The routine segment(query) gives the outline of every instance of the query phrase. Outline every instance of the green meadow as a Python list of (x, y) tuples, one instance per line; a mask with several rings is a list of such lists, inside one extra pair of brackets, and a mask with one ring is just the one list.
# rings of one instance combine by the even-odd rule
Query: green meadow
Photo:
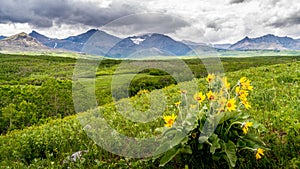
[[(138, 123), (125, 118), (118, 111), (117, 106), (130, 102), (135, 109), (142, 113), (148, 110), (150, 106), (150, 94), (155, 102), (161, 102), (159, 93), (164, 93), (166, 98), (164, 115), (178, 114), (178, 110), (174, 104), (183, 98), (179, 91), (183, 89), (187, 91), (187, 96), (192, 99), (195, 93), (192, 89), (195, 84), (205, 93), (206, 87), (205, 80), (207, 73), (205, 67), (200, 59), (182, 59), (190, 69), (194, 76), (193, 78), (181, 78), (183, 81), (176, 81), (169, 73), (156, 69), (147, 69), (139, 72), (135, 72), (128, 68), (117, 71), (121, 63), (153, 63), (164, 62), (164, 60), (124, 60), (102, 59), (95, 73), (95, 94), (98, 107), (76, 114), (72, 97), (72, 84), (74, 69), (76, 65), (76, 58), (40, 55), (0, 54), (0, 166), (6, 168), (143, 168), (158, 168), (165, 157), (160, 157), (156, 160), (146, 159), (125, 158), (114, 154), (98, 146), (87, 134), (78, 119), (83, 119), (89, 117), (96, 118), (98, 112), (118, 132), (131, 137), (145, 138), (157, 135), (156, 129), (165, 125), (163, 115), (147, 123)], [(260, 127), (255, 128), (265, 150), (262, 158), (256, 160), (254, 152), (241, 150), (236, 152), (235, 168), (300, 168), (300, 85), (300, 56), (276, 56), (242, 57), (237, 58), (233, 57), (220, 57), (223, 67), (229, 82), (233, 85), (242, 77), (248, 77), (254, 90), (250, 92), (249, 99), (251, 107), (247, 112), (251, 120), (260, 125)], [(183, 153), (173, 155), (171, 160), (160, 168), (231, 168), (227, 161), (210, 155), (197, 157), (201, 162), (197, 163)], [(118, 78), (115, 88), (122, 88), (124, 80), (133, 77), (128, 90), (128, 95), (122, 93), (117, 96), (111, 96), (113, 78)], [(74, 162), (68, 159), (72, 154), (82, 150), (87, 150), (80, 158)], [(151, 114), (142, 114), (141, 116), (150, 118)], [(108, 135), (112, 133), (101, 131), (97, 132)], [(86, 78), (86, 82), (94, 79)], [(130, 152), (130, 148), (122, 150)], [(253, 126), (249, 131), (255, 131)], [(228, 159), (232, 164), (232, 159)]]

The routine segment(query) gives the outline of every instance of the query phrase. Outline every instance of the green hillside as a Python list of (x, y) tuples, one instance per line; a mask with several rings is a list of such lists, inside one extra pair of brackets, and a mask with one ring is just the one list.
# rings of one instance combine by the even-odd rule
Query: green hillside
[[(262, 140), (267, 144), (263, 145), (268, 149), (260, 160), (256, 160), (254, 153), (243, 151), (238, 153), (238, 159), (235, 168), (299, 168), (300, 162), (300, 138), (299, 134), (300, 130), (300, 100), (299, 96), (300, 90), (300, 62), (293, 58), (288, 63), (257, 67), (252, 67), (234, 72), (227, 72), (227, 76), (230, 83), (234, 83), (240, 78), (245, 76), (251, 80), (254, 89), (249, 98), (252, 107), (249, 111), (250, 116), (256, 121), (264, 125), (260, 130)], [(62, 119), (52, 120), (40, 126), (33, 126), (20, 130), (14, 130), (4, 135), (0, 136), (0, 165), (12, 168), (63, 168), (69, 166), (72, 168), (146, 168), (157, 168), (159, 164), (158, 161), (152, 162), (152, 161), (123, 158), (112, 154), (102, 149), (87, 137), (76, 117), (85, 118), (86, 116), (95, 115), (95, 111), (92, 110), (88, 112), (66, 117)], [(160, 118), (148, 123), (137, 123), (124, 119), (122, 115), (118, 113), (114, 102), (100, 107), (99, 111), (111, 126), (119, 132), (131, 136), (145, 138), (156, 134), (155, 129), (164, 125), (164, 120)], [(167, 99), (165, 105), (169, 108), (163, 113), (168, 114), (177, 113), (176, 105), (173, 104), (182, 98), (178, 90), (182, 89), (186, 89), (190, 97), (195, 93), (189, 93), (192, 89), (195, 81), (183, 82), (177, 85), (173, 85), (153, 92), (162, 91)], [(149, 100), (147, 96), (149, 93), (133, 96), (130, 101), (137, 110), (144, 111), (149, 108)], [(184, 168), (188, 163), (180, 158), (177, 158), (166, 165), (165, 168)], [(89, 150), (76, 162), (66, 161), (67, 157), (80, 150)], [(211, 168), (218, 168), (226, 166), (221, 162), (215, 162), (202, 165)], [(205, 79), (201, 78), (197, 81), (200, 89), (205, 89)], [(247, 60), (239, 60), (239, 66), (243, 68), (243, 62), (247, 68)], [(228, 63), (224, 63), (225, 69), (233, 66)], [(154, 99), (160, 99), (158, 93)], [(123, 99), (118, 103), (127, 101)], [(257, 62), (257, 65), (264, 62)], [(197, 168), (197, 166), (189, 166)]]

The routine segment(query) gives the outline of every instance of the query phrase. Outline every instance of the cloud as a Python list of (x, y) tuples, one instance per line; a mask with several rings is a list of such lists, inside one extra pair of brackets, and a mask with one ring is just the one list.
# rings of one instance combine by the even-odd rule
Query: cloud
[(231, 0), (230, 3), (231, 4), (237, 4), (245, 2), (247, 0)]
[(293, 13), (289, 16), (284, 18), (279, 18), (272, 22), (273, 23), (268, 24), (268, 26), (272, 26), (276, 28), (288, 27), (296, 25), (300, 25), (300, 10)]
[(219, 25), (215, 22), (208, 22), (206, 25), (207, 28), (210, 28), (216, 30), (214, 31), (218, 31), (222, 28), (219, 27), (221, 26)]
[(108, 23), (117, 18), (137, 12), (143, 9), (136, 3), (132, 5), (119, 2), (115, 1), (111, 3), (104, 8), (100, 5), (96, 5), (94, 1), (69, 0), (50, 0), (52, 1), (44, 0), (26, 0), (28, 1), (18, 0), (14, 1), (0, 0), (0, 23), (27, 23), (38, 28), (41, 27), (41, 28), (52, 27), (55, 23), (56, 25), (69, 24), (80, 24), (98, 27)]
[[(200, 41), (206, 41), (212, 43), (232, 43), (246, 36), (255, 37), (270, 33), (283, 36), (300, 36), (299, 31), (300, 25), (299, 20), (299, 7), (292, 4), (298, 4), (298, 0), (266, 0), (262, 1), (246, 0), (212, 0), (208, 1), (200, 0), (191, 0), (187, 3), (179, 0), (150, 0), (146, 1), (136, 0), (33, 0), (0, 0), (0, 26), (1, 34), (7, 35), (15, 32), (36, 30), (51, 37), (65, 37), (82, 33), (91, 28), (107, 29), (109, 33), (122, 37), (129, 35), (135, 35), (154, 32), (167, 34), (178, 40), (185, 39)], [(15, 28), (11, 25), (19, 24)]]
[(108, 24), (101, 28), (101, 29), (106, 30), (113, 33), (113, 34), (134, 35), (146, 33), (157, 33), (168, 34), (176, 32), (176, 30), (181, 29), (181, 28), (190, 26), (190, 23), (176, 16), (159, 13), (141, 13), (137, 14), (133, 14), (128, 16), (122, 17)]

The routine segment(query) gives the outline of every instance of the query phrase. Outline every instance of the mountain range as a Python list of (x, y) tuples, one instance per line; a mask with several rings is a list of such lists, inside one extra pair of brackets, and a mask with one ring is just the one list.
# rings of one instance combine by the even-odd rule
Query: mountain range
[(106, 56), (111, 57), (121, 58), (122, 57), (129, 57), (150, 56), (183, 56), (188, 54), (192, 49), (187, 45), (181, 42), (176, 41), (171, 38), (168, 36), (160, 34), (154, 33), (152, 34), (144, 34), (146, 35), (128, 37), (120, 41), (111, 48), (108, 52)]
[(280, 37), (270, 34), (260, 37), (256, 38), (252, 38), (246, 37), (245, 38), (230, 46), (229, 49), (236, 50), (300, 50), (300, 41), (289, 37)]
[(107, 33), (103, 31), (95, 29), (92, 29), (76, 36), (71, 36), (64, 39), (50, 38), (33, 30), (30, 34), (22, 33), (8, 37), (0, 36), (0, 50), (59, 50), (64, 50), (104, 56), (114, 58), (140, 57), (155, 56), (189, 56), (204, 52), (215, 52), (225, 50), (300, 50), (300, 39), (295, 39), (288, 37), (280, 37), (270, 34), (256, 38), (252, 38), (246, 37), (234, 44), (213, 44), (197, 43), (190, 41), (177, 41), (166, 35), (155, 33), (151, 33), (138, 36), (131, 36), (123, 39)]

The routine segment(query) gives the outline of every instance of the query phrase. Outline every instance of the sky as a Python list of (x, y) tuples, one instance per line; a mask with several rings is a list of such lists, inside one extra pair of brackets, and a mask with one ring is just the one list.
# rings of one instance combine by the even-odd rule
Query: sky
[(279, 36), (287, 36), (295, 38), (300, 38), (300, 4), (299, 0), (25, 0), (0, 0), (0, 35), (8, 36), (22, 32), (30, 33), (33, 30), (52, 38), (64, 38), (86, 32), (88, 30), (94, 28), (102, 30), (122, 38), (129, 36), (138, 35), (145, 33), (162, 33), (170, 36), (177, 40), (188, 40), (196, 42), (213, 43), (234, 43), (246, 36), (251, 37), (258, 37), (267, 34), (273, 34)]

